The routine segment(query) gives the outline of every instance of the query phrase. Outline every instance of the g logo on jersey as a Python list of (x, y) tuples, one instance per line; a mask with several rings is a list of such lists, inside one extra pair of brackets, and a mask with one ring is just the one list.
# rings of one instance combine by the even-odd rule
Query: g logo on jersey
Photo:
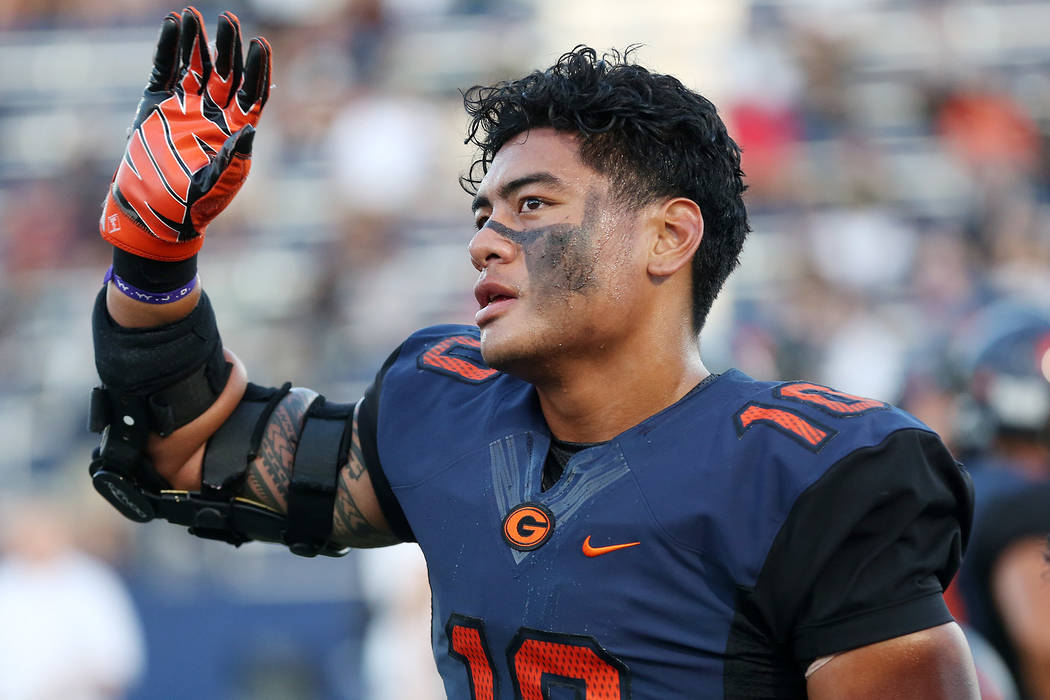
[(504, 519), (502, 528), (505, 541), (513, 548), (522, 551), (531, 551), (543, 545), (550, 537), (554, 528), (554, 515), (547, 507), (537, 503), (527, 502), (512, 508)]

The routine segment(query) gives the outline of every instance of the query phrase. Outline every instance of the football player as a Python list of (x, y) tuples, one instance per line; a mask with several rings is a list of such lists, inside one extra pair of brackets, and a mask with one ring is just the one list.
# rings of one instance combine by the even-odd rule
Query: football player
[(1050, 698), (1050, 591), (1047, 587), (1046, 535), (1050, 532), (1050, 312), (1006, 298), (984, 307), (959, 332), (958, 371), (965, 379), (959, 430), (970, 439), (963, 445), (975, 453), (967, 460), (972, 466), (976, 500), (973, 543), (958, 580), (964, 618), (1000, 653), (1026, 698)]
[(967, 475), (929, 428), (890, 405), (808, 382), (763, 382), (735, 370), (712, 375), (702, 364), (697, 340), (708, 310), (736, 263), (748, 229), (738, 151), (712, 104), (674, 78), (637, 66), (626, 56), (577, 47), (544, 71), (465, 93), (470, 139), (481, 153), (463, 182), (471, 193), (475, 230), (467, 250), (478, 273), (476, 326), (441, 325), (414, 332), (391, 354), (362, 399), (336, 404), (305, 388), (255, 386), (219, 337), (214, 315), (196, 277), (196, 257), (209, 225), (246, 178), (255, 126), (269, 95), (270, 48), (254, 38), (242, 63), (239, 24), (229, 12), (221, 15), (213, 55), (201, 15), (192, 7), (163, 21), (151, 76), (100, 220), (102, 236), (114, 246), (114, 262), (96, 302), (93, 325), (101, 386), (92, 393), (92, 424), (103, 436), (90, 467), (97, 490), (132, 520), (163, 518), (189, 527), (191, 533), (237, 544), (252, 539), (281, 542), (305, 557), (414, 540), (426, 555), (433, 598), (432, 648), (449, 697), (458, 699), (799, 697), (828, 698), (975, 698), (974, 670), (964, 638), (944, 606), (942, 592), (959, 565), (971, 522), (972, 496)]

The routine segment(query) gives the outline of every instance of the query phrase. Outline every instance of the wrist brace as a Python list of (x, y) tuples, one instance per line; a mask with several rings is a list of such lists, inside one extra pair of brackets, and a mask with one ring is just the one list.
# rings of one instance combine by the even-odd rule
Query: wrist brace
[(151, 428), (164, 437), (199, 416), (212, 404), (224, 388), (232, 366), (225, 361), (213, 310), (206, 294), (202, 294), (197, 307), (186, 317), (174, 323), (147, 329), (121, 327), (112, 320), (105, 305), (105, 286), (96, 298), (92, 321), (96, 368), (103, 385), (97, 389), (93, 405), (105, 396), (112, 410), (105, 417), (110, 418), (120, 412), (119, 400), (142, 402)]
[(152, 520), (154, 509), (139, 489), (130, 487), (133, 482), (152, 491), (168, 488), (144, 455), (150, 431), (166, 436), (199, 416), (212, 405), (225, 386), (232, 366), (225, 361), (213, 311), (205, 294), (193, 312), (178, 322), (150, 329), (132, 329), (118, 326), (109, 315), (105, 302), (106, 286), (97, 295), (92, 320), (96, 367), (103, 384), (92, 390), (89, 412), (89, 429), (102, 434), (100, 444), (95, 452), (91, 468), (94, 484), (99, 493), (128, 518), (139, 521)]

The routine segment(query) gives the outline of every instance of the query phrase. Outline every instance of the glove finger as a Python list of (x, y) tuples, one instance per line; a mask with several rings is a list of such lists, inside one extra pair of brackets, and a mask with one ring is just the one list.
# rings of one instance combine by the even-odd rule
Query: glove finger
[(229, 168), (231, 163), (250, 156), (255, 133), (254, 126), (247, 125), (239, 131), (231, 135), (223, 144), (216, 158), (216, 164), (220, 173), (219, 179), (222, 179), (222, 174)]
[(225, 12), (220, 15), (216, 36), (215, 69), (209, 84), (209, 94), (218, 105), (225, 109), (239, 88), (243, 74), (243, 62), (241, 33), (238, 18), (231, 12)]
[(234, 135), (232, 151), (235, 155), (249, 156), (251, 155), (254, 138), (256, 131), (252, 125), (247, 125)]
[(212, 63), (205, 26), (202, 15), (195, 7), (189, 6), (182, 12), (182, 33), (181, 42), (183, 74), (182, 85), (187, 93), (202, 94), (212, 72)]
[(250, 170), (251, 158), (240, 149), (246, 148), (250, 153), (251, 143), (254, 137), (254, 128), (249, 125), (229, 137), (223, 145), (212, 164), (194, 176), (196, 191), (200, 193), (199, 197), (195, 197), (190, 213), (191, 220), (194, 230), (202, 232), (214, 217), (225, 208), (242, 185)]
[(231, 163), (240, 158), (250, 158), (252, 143), (254, 138), (255, 130), (250, 124), (223, 140), (217, 151), (213, 150), (209, 153), (209, 162), (207, 166), (200, 169), (192, 175), (192, 179), (189, 199), (195, 202), (208, 193), (229, 167)]
[(157, 46), (153, 58), (153, 66), (146, 90), (152, 92), (170, 92), (174, 87), (179, 67), (179, 42), (181, 30), (180, 16), (172, 11), (163, 21), (158, 36)]
[(272, 51), (269, 43), (263, 37), (256, 37), (251, 40), (245, 65), (245, 73), (242, 88), (237, 94), (238, 105), (243, 113), (249, 117), (249, 123), (255, 124), (268, 98), (269, 94), (272, 65)]

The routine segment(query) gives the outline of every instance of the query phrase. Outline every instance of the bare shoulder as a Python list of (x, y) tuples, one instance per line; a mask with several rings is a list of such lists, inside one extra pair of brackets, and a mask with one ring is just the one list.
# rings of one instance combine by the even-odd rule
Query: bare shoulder
[(807, 681), (808, 696), (816, 700), (830, 699), (861, 700), (888, 698), (918, 698), (952, 700), (979, 699), (979, 694), (972, 656), (961, 628), (954, 621), (838, 654), (810, 675)]

